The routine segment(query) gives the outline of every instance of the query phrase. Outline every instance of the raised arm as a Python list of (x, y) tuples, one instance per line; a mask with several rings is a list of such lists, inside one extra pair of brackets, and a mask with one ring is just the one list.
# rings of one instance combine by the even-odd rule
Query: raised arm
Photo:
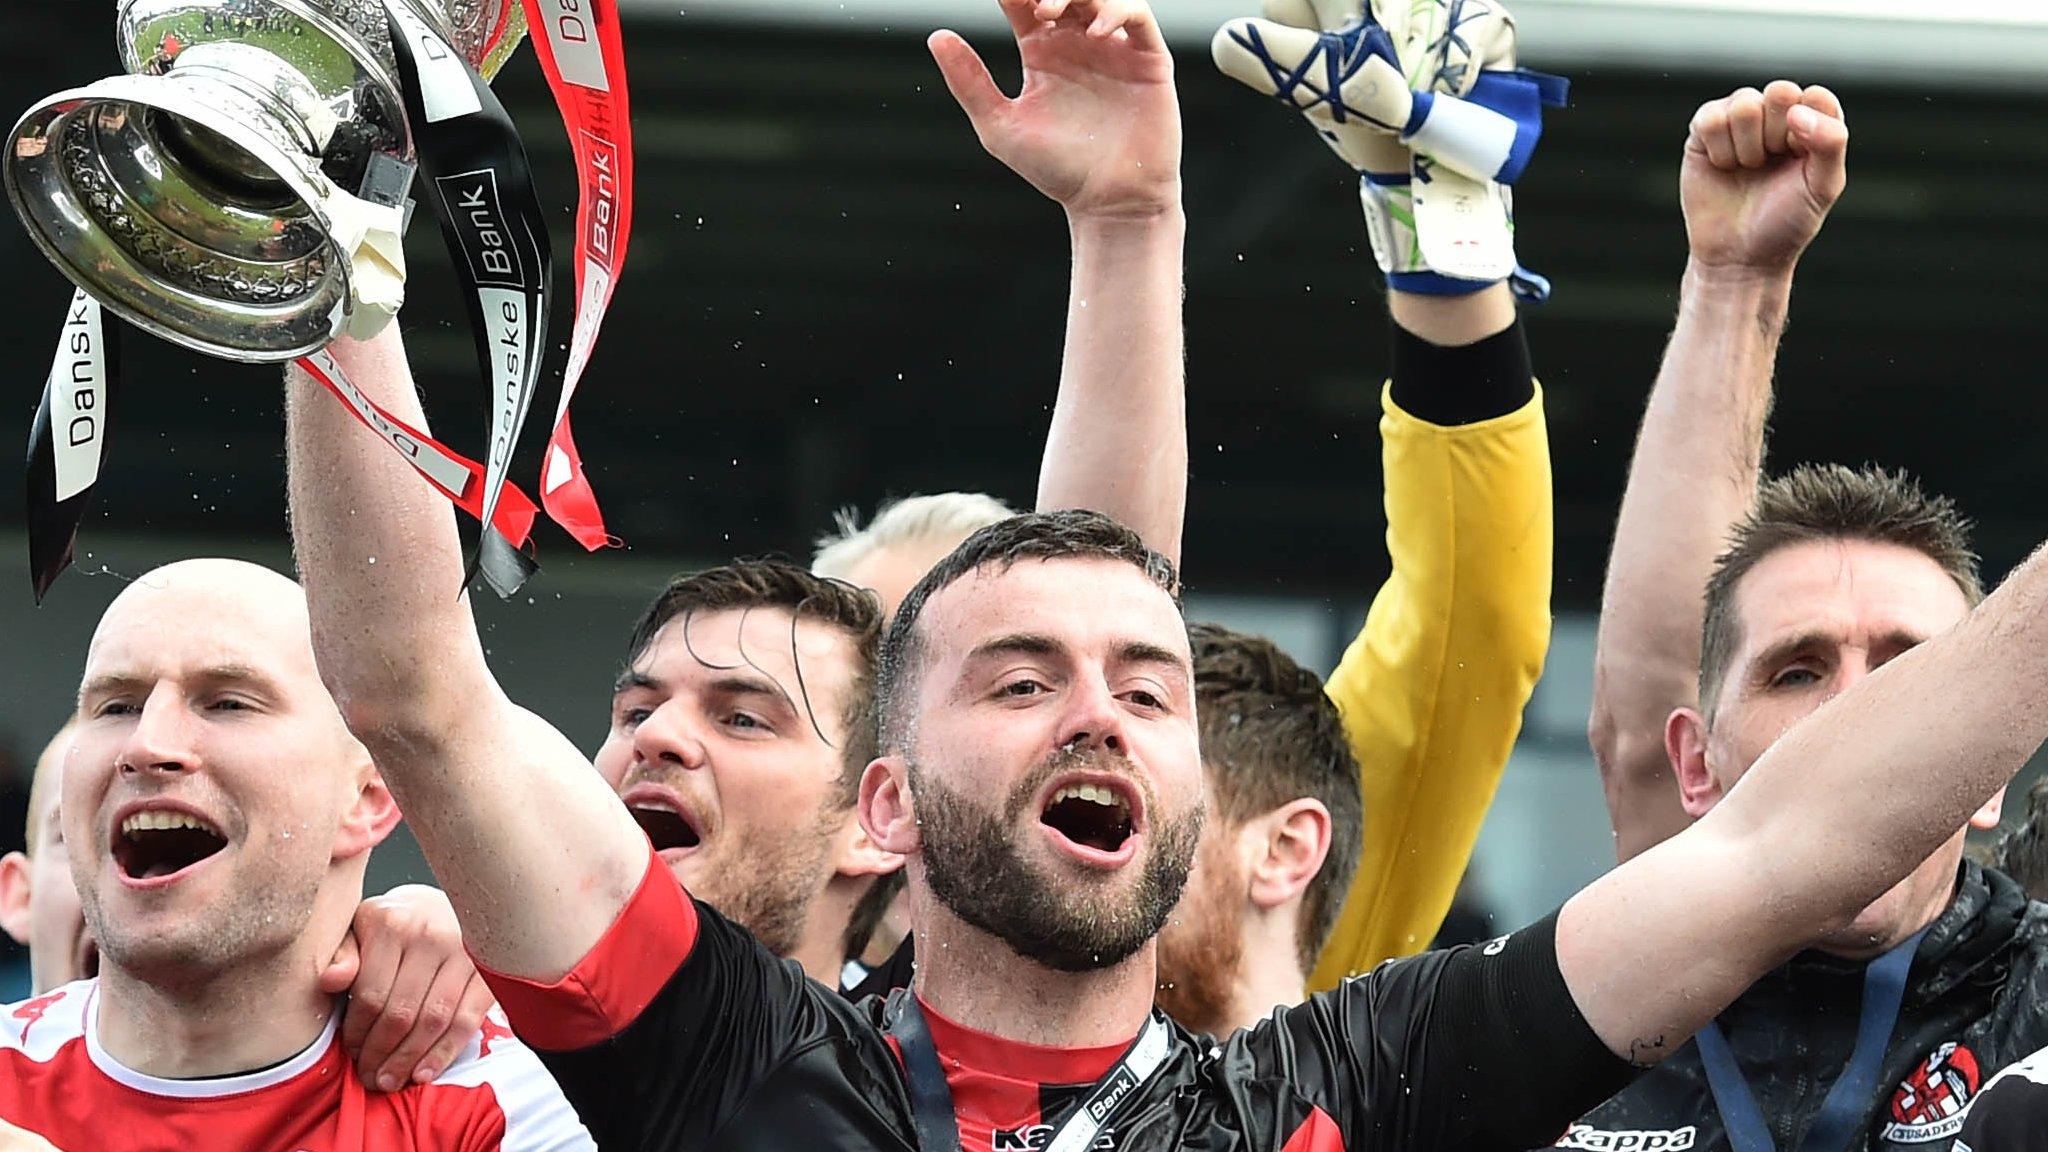
[(1339, 919), (1309, 983), (1312, 991), (1430, 945), (1455, 894), (1519, 729), (1521, 716), (1548, 651), (1552, 548), (1552, 493), (1545, 425), (1523, 337), (1505, 284), (1466, 296), (1435, 296), (1393, 290), (1389, 303), (1399, 329), (1381, 424), (1388, 548), (1393, 570), (1374, 598), (1363, 629), (1327, 682), (1359, 766), (1364, 822), (1359, 861)]
[[(354, 733), (368, 746), (461, 919), (467, 945), (483, 965), (510, 975), (548, 981), (569, 972), (613, 923), (649, 867), (646, 837), (578, 750), (545, 722), (506, 699), (486, 663), (466, 595), (458, 596), (464, 572), (453, 509), (423, 478), (296, 367), (287, 373), (289, 480), (294, 544), (311, 611), (314, 645), (322, 674)], [(362, 392), (401, 421), (426, 429), (396, 325), (368, 343), (336, 343), (333, 358)]]
[(1640, 431), (1610, 558), (1598, 632), (1590, 739), (1602, 776), (1621, 860), (1626, 860), (1688, 826), (1665, 747), (1666, 722), (1674, 709), (1697, 704), (1704, 589), (1714, 559), (1753, 498), (1761, 464), (1776, 352), (1786, 318), (1794, 267), (1843, 187), (1847, 137), (1838, 100), (1825, 89), (1777, 81), (1762, 92), (1749, 88), (1701, 107), (1692, 122), (1682, 165), (1681, 192), (1690, 248), (1676, 323)]
[(1909, 873), (2012, 777), (2048, 735), (2048, 551), (2038, 551), (1958, 626), (1893, 659), (1801, 722), (1775, 743), (1708, 814), (1686, 831), (1629, 861), (1566, 903), (1558, 924), (1557, 960), (1574, 998), (1595, 1030), (1615, 1053), (1649, 1062), (1675, 1049), (1761, 975), (1822, 936), (1846, 927), (1861, 909)]
[[(1429, 945), (1450, 905), (1505, 765), (1548, 646), (1553, 501), (1544, 420), (1507, 276), (1515, 267), (1505, 196), (1493, 182), (1474, 182), (1459, 225), (1433, 216), (1430, 231), (1419, 230), (1417, 183), (1443, 192), (1445, 169), (1410, 153), (1410, 114), (1478, 92), (1532, 81), (1516, 70), (1512, 23), (1498, 5), (1460, 17), (1440, 6), (1353, 0), (1268, 0), (1265, 17), (1231, 21), (1212, 40), (1212, 56), (1225, 73), (1300, 110), (1335, 153), (1358, 173), (1367, 226), (1396, 329), (1381, 426), (1390, 575), (1327, 685), (1358, 766), (1364, 818), (1356, 870), (1308, 985), (1314, 991)], [(1533, 148), (1533, 121), (1515, 128)], [(1403, 79), (1431, 97), (1410, 96)], [(1341, 77), (1332, 91), (1320, 78)]]
[(975, 51), (953, 32), (936, 32), (929, 44), (951, 91), (967, 113), (984, 147), (1066, 210), (1073, 253), (1073, 273), (1061, 381), (1040, 478), (1038, 509), (1087, 508), (1114, 516), (1137, 529), (1151, 547), (1179, 560), (1187, 487), (1182, 311), (1184, 217), (1181, 202), (1181, 127), (1170, 56), (1150, 9), (1139, 0), (1003, 0), (1024, 65), (1024, 88), (1014, 100), (999, 92)]

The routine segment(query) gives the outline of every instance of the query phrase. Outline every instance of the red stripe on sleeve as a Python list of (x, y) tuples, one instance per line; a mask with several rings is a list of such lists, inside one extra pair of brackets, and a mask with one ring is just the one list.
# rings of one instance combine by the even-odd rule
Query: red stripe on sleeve
[(613, 1038), (636, 1020), (689, 957), (697, 937), (697, 909), (659, 857), (650, 850), (648, 868), (638, 889), (611, 927), (569, 974), (548, 985), (478, 967), (521, 1039), (531, 1047), (551, 1051), (576, 1051)]

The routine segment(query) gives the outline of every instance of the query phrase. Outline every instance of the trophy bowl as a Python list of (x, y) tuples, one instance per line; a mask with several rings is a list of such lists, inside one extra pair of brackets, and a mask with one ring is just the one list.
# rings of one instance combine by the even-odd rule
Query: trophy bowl
[[(344, 329), (351, 306), (352, 251), (364, 232), (362, 208), (399, 206), (410, 186), (414, 157), (383, 0), (119, 0), (116, 31), (126, 74), (52, 96), (31, 108), (14, 127), (0, 161), (8, 197), (36, 245), (66, 276), (125, 321), (178, 344), (221, 358), (252, 362), (287, 361), (323, 347)], [(439, 33), (486, 78), (495, 75), (527, 31), (519, 0), (394, 0)]]

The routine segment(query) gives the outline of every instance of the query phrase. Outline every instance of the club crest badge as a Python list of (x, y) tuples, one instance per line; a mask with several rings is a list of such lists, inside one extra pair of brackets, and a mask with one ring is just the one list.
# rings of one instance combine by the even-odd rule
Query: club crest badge
[(1964, 1109), (1981, 1087), (1981, 1068), (1972, 1050), (1956, 1042), (1945, 1042), (1934, 1049), (1893, 1094), (1890, 1107), (1890, 1120), (1881, 1131), (1881, 1139), (1895, 1143), (1923, 1143), (1953, 1138), (1962, 1127)]

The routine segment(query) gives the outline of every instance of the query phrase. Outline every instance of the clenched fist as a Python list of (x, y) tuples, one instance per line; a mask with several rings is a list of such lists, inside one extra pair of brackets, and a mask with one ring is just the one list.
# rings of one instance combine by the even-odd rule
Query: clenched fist
[(1848, 132), (1840, 101), (1827, 88), (1777, 80), (1761, 91), (1749, 87), (1701, 106), (1691, 121), (1681, 173), (1681, 198), (1693, 262), (1707, 269), (1788, 273), (1817, 232), (1845, 186)]

